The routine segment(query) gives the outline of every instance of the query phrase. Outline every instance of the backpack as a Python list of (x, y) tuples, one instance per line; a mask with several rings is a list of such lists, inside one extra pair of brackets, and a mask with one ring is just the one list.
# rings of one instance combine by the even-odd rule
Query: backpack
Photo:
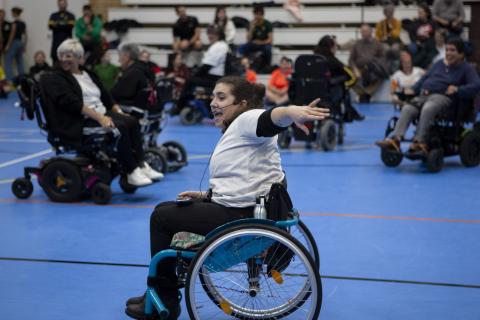
[(241, 76), (243, 75), (245, 71), (243, 66), (241, 63), (241, 59), (237, 57), (230, 51), (228, 51), (226, 56), (225, 65), (225, 76), (231, 76), (229, 75), (237, 76)]
[(280, 183), (273, 183), (268, 195), (266, 206), (267, 218), (271, 220), (277, 221), (288, 220), (288, 214), (293, 210), (293, 205), (290, 197), (284, 185)]

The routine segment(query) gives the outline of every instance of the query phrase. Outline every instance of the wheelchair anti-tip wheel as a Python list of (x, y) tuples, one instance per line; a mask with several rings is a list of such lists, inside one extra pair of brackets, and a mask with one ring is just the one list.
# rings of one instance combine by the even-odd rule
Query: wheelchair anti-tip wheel
[(330, 151), (335, 149), (337, 140), (336, 126), (335, 122), (331, 119), (327, 119), (322, 122), (320, 129), (320, 131), (317, 136), (317, 145), (326, 151)]
[(166, 151), (167, 166), (168, 172), (174, 172), (179, 170), (187, 164), (187, 153), (183, 145), (175, 141), (167, 141), (162, 144)]
[(309, 253), (299, 241), (283, 230), (271, 226), (251, 224), (253, 225), (240, 225), (224, 230), (206, 241), (190, 264), (185, 290), (187, 307), (190, 319), (279, 319), (296, 312), (301, 313), (302, 319), (317, 319), (321, 308), (322, 296), (321, 280), (316, 265)]
[(49, 198), (54, 201), (59, 202), (70, 202), (79, 200), (83, 190), (83, 183), (79, 168), (74, 163), (64, 160), (54, 160), (49, 163), (46, 166), (42, 171), (41, 178), (41, 185)]
[(32, 182), (28, 179), (24, 177), (20, 178), (15, 179), (13, 183), (11, 188), (13, 193), (17, 198), (21, 199), (25, 199), (29, 197), (30, 197), (33, 192), (33, 186)]
[(403, 154), (399, 152), (397, 152), (393, 150), (383, 149), (382, 147), (381, 152), (381, 159), (384, 164), (388, 167), (396, 167), (401, 163), (403, 158)]
[(158, 172), (164, 173), (166, 172), (168, 167), (167, 160), (165, 156), (159, 149), (155, 148), (149, 148), (145, 151), (144, 158), (145, 160), (151, 168)]

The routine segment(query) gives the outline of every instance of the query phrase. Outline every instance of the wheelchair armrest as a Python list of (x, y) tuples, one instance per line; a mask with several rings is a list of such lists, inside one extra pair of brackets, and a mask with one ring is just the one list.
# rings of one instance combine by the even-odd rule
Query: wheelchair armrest
[(141, 118), (146, 112), (144, 109), (134, 106), (120, 105), (121, 110), (126, 113), (128, 114), (135, 115), (135, 114), (140, 116)]

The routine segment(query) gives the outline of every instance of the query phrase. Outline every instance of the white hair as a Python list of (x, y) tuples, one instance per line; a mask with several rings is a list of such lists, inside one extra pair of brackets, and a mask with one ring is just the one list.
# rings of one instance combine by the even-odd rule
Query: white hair
[(84, 55), (84, 49), (80, 42), (76, 39), (68, 39), (64, 41), (63, 41), (57, 49), (57, 56), (59, 59), (61, 55), (67, 53), (72, 53), (75, 57), (81, 59)]

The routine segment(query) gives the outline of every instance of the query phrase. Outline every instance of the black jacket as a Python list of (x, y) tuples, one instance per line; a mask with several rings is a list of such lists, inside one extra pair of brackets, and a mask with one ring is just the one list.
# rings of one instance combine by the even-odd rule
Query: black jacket
[[(77, 81), (71, 73), (65, 71), (60, 68), (56, 68), (51, 72), (44, 73), (41, 78), (40, 83), (43, 93), (43, 107), (48, 125), (53, 134), (59, 137), (63, 143), (73, 145), (81, 145), (84, 117), (81, 111), (83, 107), (83, 96), (81, 88)], [(83, 72), (87, 72), (93, 81), (101, 91), (101, 100), (105, 107), (109, 110), (113, 107), (113, 101), (109, 93), (104, 87), (98, 77), (92, 72), (82, 69)]]
[(149, 86), (148, 71), (148, 67), (139, 62), (135, 62), (122, 72), (114, 87), (112, 88), (111, 93), (115, 102), (124, 105), (136, 106), (141, 108), (145, 108), (147, 103), (147, 95), (146, 90)]

